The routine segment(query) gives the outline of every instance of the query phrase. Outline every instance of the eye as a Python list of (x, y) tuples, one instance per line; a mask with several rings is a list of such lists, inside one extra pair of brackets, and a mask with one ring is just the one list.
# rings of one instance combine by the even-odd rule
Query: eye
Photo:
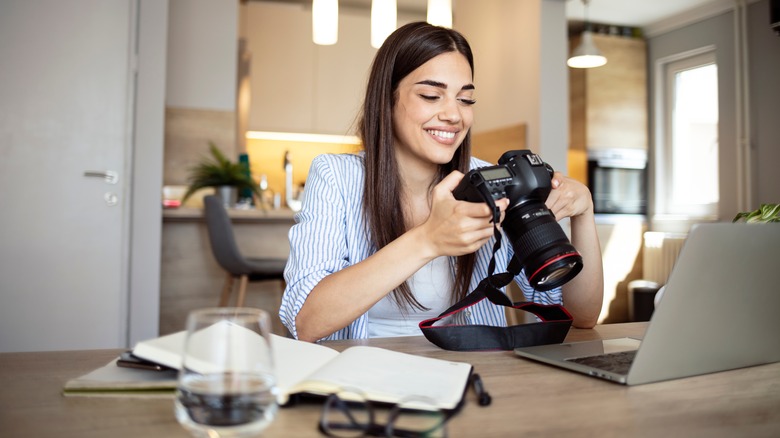
[(436, 95), (432, 95), (420, 94), (419, 96), (423, 99), (429, 101), (434, 101), (438, 99), (440, 97)]
[(476, 100), (472, 99), (463, 98), (459, 98), (459, 101), (464, 104), (468, 106), (474, 105), (476, 102)]

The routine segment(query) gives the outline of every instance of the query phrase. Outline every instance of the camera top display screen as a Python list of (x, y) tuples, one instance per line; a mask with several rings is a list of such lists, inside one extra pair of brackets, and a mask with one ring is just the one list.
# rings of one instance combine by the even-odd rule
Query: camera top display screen
[(506, 167), (498, 167), (485, 169), (481, 169), (480, 173), (485, 180), (493, 180), (505, 178), (511, 178), (512, 176)]

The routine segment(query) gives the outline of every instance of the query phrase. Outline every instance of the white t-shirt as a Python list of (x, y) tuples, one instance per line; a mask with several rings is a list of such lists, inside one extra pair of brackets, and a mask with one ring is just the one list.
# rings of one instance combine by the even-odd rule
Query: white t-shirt
[(406, 307), (400, 308), (391, 293), (387, 295), (373, 306), (368, 312), (368, 331), (369, 337), (381, 337), (423, 335), (418, 325), (420, 321), (438, 316), (451, 305), (450, 297), (453, 286), (453, 276), (448, 257), (438, 257), (421, 268), (409, 279), (409, 283), (411, 291), (420, 304), (430, 309), (426, 311)]

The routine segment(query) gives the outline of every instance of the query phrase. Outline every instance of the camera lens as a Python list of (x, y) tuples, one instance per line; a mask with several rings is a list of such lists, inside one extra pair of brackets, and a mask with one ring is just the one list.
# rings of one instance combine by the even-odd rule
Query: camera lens
[(576, 276), (581, 270), (583, 266), (581, 256), (571, 244), (552, 213), (545, 205), (538, 202), (529, 202), (507, 211), (502, 227), (513, 247), (515, 255), (523, 268), (531, 286), (540, 291), (548, 291), (564, 284)]

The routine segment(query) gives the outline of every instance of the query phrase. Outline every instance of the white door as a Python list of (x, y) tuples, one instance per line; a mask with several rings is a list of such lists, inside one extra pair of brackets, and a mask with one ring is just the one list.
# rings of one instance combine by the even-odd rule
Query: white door
[[(135, 3), (130, 0), (87, 0), (51, 1), (3, 0), (0, 4), (0, 351), (58, 350), (123, 346), (125, 342), (127, 319), (127, 287), (126, 256), (130, 185), (128, 179), (133, 87), (130, 63), (135, 22)], [(95, 175), (110, 172), (116, 174), (116, 182)]]

